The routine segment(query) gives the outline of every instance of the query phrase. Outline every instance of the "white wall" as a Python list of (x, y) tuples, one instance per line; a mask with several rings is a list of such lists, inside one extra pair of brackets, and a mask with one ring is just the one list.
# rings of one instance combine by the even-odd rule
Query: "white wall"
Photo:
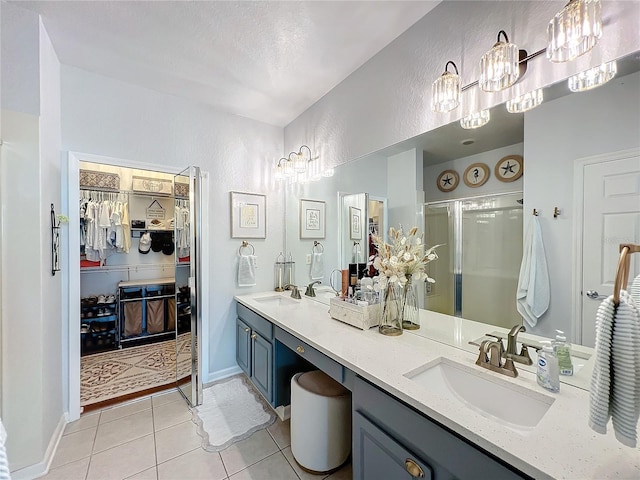
[[(572, 301), (576, 293), (572, 286), (573, 260), (575, 256), (573, 241), (573, 231), (575, 206), (573, 202), (573, 171), (575, 159), (628, 149), (640, 146), (640, 110), (638, 102), (640, 89), (640, 72), (612, 80), (607, 85), (591, 91), (574, 94), (546, 103), (525, 114), (525, 165), (524, 186), (525, 212), (530, 212), (533, 207), (540, 211), (540, 220), (551, 281), (551, 301), (549, 309), (533, 330), (537, 335), (555, 336), (554, 328), (571, 333)], [(553, 219), (553, 209), (556, 205), (563, 212), (557, 219)]]
[[(42, 326), (39, 333), (42, 337), (42, 362), (40, 367), (42, 376), (41, 397), (43, 411), (41, 420), (43, 452), (47, 449), (48, 445), (63, 414), (63, 365), (61, 348), (65, 323), (62, 314), (62, 275), (59, 271), (54, 277), (51, 273), (51, 218), (50, 205), (54, 203), (57, 213), (61, 213), (60, 114), (60, 64), (44, 26), (40, 23), (40, 188), (40, 246), (42, 295), (41, 296), (41, 318)], [(66, 227), (61, 234), (63, 242), (66, 238), (68, 231)]]
[[(197, 165), (210, 174), (209, 202), (204, 218), (210, 228), (210, 243), (202, 247), (210, 252), (211, 291), (204, 293), (210, 309), (209, 332), (210, 359), (206, 359), (210, 376), (205, 382), (236, 368), (235, 353), (235, 310), (234, 295), (273, 288), (273, 262), (283, 247), (283, 193), (269, 185), (270, 168), (283, 152), (282, 129), (240, 117), (219, 113), (207, 106), (115, 80), (68, 66), (62, 66), (62, 150), (83, 152), (158, 165), (177, 167)], [(230, 194), (231, 190), (267, 194), (267, 239), (250, 239), (258, 254), (257, 286), (249, 288), (236, 287), (237, 252), (242, 239), (230, 239)]]
[[(508, 155), (523, 155), (524, 147), (523, 142), (508, 146), (434, 165), (424, 167), (425, 202), (432, 202), (499, 193), (522, 191), (524, 179), (523, 176), (512, 182), (501, 182), (494, 176), (494, 167), (501, 158)], [(464, 183), (463, 174), (468, 166), (478, 162), (484, 163), (489, 167), (490, 175), (486, 183), (480, 187), (475, 188), (469, 187)], [(453, 170), (457, 172), (460, 178), (458, 187), (450, 192), (441, 192), (437, 186), (437, 177), (445, 170)], [(525, 171), (529, 168), (526, 157), (524, 161)]]
[(27, 476), (26, 468), (40, 463), (32, 472), (45, 470), (42, 462), (50, 452), (62, 420), (62, 363), (61, 278), (51, 276), (51, 236), (50, 203), (60, 206), (59, 142), (60, 135), (59, 104), (59, 63), (49, 40), (36, 14), (2, 3), (2, 83), (4, 87), (2, 98), (2, 161), (0, 177), (3, 210), (2, 217), (2, 367), (2, 417), (8, 432), (7, 448), (10, 466), (16, 477)]
[[(473, 1), (447, 1), (442, 3), (347, 78), (285, 128), (285, 150), (314, 139), (315, 143), (325, 146), (327, 159), (339, 164), (380, 149), (457, 120), (467, 114), (472, 95), (479, 96), (479, 105), (485, 108), (505, 102), (512, 93), (508, 90), (502, 93), (477, 95), (477, 88), (471, 88), (463, 95), (463, 106), (448, 114), (436, 114), (430, 111), (430, 85), (442, 72), (447, 61), (453, 60), (460, 70), (463, 84), (469, 84), (479, 78), (479, 59), (494, 44), (498, 30), (505, 29), (510, 40), (531, 53), (546, 47), (546, 27), (549, 21), (566, 3), (543, 1), (495, 2)], [(640, 2), (620, 1), (604, 1), (602, 9), (605, 22), (603, 37), (595, 49), (574, 61), (562, 64), (551, 64), (542, 55), (531, 61), (527, 72), (518, 86), (524, 92), (553, 83), (581, 70), (640, 49), (637, 20), (640, 16)]]

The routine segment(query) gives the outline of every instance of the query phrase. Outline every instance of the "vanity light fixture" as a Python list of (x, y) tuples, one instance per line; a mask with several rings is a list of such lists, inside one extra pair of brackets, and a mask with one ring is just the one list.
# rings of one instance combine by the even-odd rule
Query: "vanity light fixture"
[(473, 113), (464, 117), (460, 120), (460, 124), (462, 128), (467, 129), (472, 129), (479, 128), (485, 125), (489, 122), (490, 118), (490, 111), (487, 109), (477, 112)]
[[(495, 92), (503, 90), (514, 84), (518, 79), (526, 66), (526, 62), (520, 63), (520, 59), (526, 57), (526, 53), (524, 50), (520, 51), (516, 45), (510, 42), (505, 31), (501, 30), (498, 34), (498, 40), (490, 50), (482, 56), (480, 63), (480, 74), (479, 85), (482, 90), (488, 92)], [(504, 41), (500, 41), (501, 34), (504, 38)]]
[(574, 59), (589, 51), (596, 45), (602, 34), (601, 0), (571, 0), (549, 23), (547, 29), (548, 44), (547, 49), (547, 58), (552, 62), (566, 62)]
[[(445, 113), (454, 109), (458, 106), (460, 102), (461, 82), (458, 70), (456, 65), (453, 61), (448, 61), (445, 66), (445, 70), (443, 74), (432, 83), (432, 92), (431, 107), (434, 112)], [(456, 73), (449, 72), (448, 68), (451, 63)]]
[(293, 176), (295, 172), (294, 171), (291, 163), (288, 159), (283, 157), (279, 159), (277, 163), (274, 167), (274, 180), (283, 180), (284, 178)]
[(306, 172), (308, 168), (308, 164), (311, 160), (312, 157), (310, 148), (303, 144), (297, 152), (291, 152), (289, 155), (289, 159), (292, 164), (294, 171), (298, 173)]
[(603, 85), (613, 78), (614, 78), (617, 72), (617, 66), (616, 61), (611, 61), (584, 71), (570, 77), (569, 76), (568, 83), (569, 89), (573, 92), (580, 92), (590, 90)]
[(533, 109), (542, 103), (543, 99), (543, 93), (542, 89), (537, 89), (516, 97), (506, 102), (507, 111), (511, 113), (521, 113)]

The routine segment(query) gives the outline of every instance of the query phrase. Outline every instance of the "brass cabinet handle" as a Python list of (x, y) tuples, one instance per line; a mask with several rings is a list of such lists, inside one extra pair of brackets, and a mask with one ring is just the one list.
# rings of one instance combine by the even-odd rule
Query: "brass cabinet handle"
[(257, 337), (257, 333), (256, 335), (255, 333), (251, 335), (251, 339), (255, 340)]
[(296, 349), (297, 352), (301, 354), (303, 354), (305, 351), (303, 347), (302, 346), (298, 346)]
[(414, 478), (422, 478), (424, 477), (424, 473), (421, 467), (413, 460), (409, 458), (407, 458), (405, 462), (405, 467), (407, 472)]
[(245, 328), (244, 331), (248, 333), (250, 330), (249, 328)]

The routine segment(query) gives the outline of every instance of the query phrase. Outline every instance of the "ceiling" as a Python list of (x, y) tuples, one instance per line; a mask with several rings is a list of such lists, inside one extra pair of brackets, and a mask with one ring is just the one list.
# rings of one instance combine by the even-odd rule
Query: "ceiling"
[(170, 94), (209, 104), (217, 110), (280, 126), (288, 124), (437, 5), (439, 1), (191, 1), (30, 1), (20, 0), (12, 3), (40, 14), (61, 63)]

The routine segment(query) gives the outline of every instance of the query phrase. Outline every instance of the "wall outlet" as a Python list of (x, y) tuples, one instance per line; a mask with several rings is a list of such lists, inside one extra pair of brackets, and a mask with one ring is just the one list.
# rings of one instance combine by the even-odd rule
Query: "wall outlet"
[(312, 256), (311, 254), (307, 254), (306, 257), (306, 265), (310, 265), (311, 263)]

